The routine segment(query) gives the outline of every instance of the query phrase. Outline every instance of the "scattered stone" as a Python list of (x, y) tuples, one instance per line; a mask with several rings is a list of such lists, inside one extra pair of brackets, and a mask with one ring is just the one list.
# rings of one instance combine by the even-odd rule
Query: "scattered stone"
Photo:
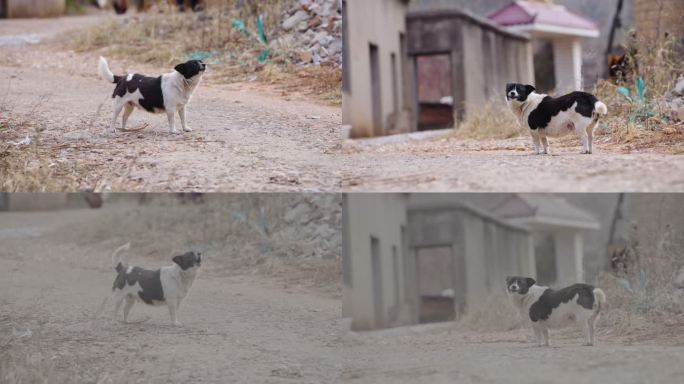
[(270, 48), (279, 49), (284, 51), (295, 52), (293, 56), (297, 64), (303, 66), (329, 64), (334, 64), (341, 68), (342, 62), (342, 18), (339, 0), (295, 0), (290, 10), (286, 12), (282, 26), (284, 33), (270, 43)]
[(310, 17), (307, 11), (303, 10), (300, 10), (288, 18), (283, 22), (282, 28), (286, 31), (290, 30), (302, 22), (306, 22)]

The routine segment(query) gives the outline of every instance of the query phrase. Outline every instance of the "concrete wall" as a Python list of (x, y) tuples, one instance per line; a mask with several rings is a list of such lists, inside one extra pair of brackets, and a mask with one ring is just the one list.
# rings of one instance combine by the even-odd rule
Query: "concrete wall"
[[(411, 209), (409, 212), (410, 248), (451, 245), (454, 259), (454, 287), (454, 297), (456, 301), (463, 300), (465, 305), (485, 299), (490, 293), (503, 290), (505, 286), (505, 277), (512, 274), (535, 275), (533, 242), (529, 232), (480, 214), (467, 208), (449, 207), (442, 206), (431, 209)], [(463, 271), (457, 270), (456, 266), (461, 266)]]
[[(369, 137), (409, 130), (407, 116), (410, 112), (405, 109), (405, 96), (404, 81), (405, 71), (403, 51), (400, 45), (400, 34), (405, 33), (405, 18), (408, 6), (408, 0), (375, 0), (371, 1), (347, 0), (343, 12), (345, 19), (345, 62), (347, 66), (344, 71), (346, 89), (343, 87), (343, 124), (352, 125), (351, 137)], [(369, 43), (378, 46), (381, 127), (374, 127), (371, 76), (371, 64)], [(393, 71), (391, 58), (394, 53), (397, 68)], [(395, 84), (396, 84), (397, 104), (396, 109), (394, 103)], [(393, 81), (393, 73), (396, 73), (397, 81)]]
[[(409, 59), (409, 76), (417, 81), (417, 77), (411, 75), (415, 73), (415, 58), (419, 55), (441, 54), (446, 53), (451, 55), (452, 83), (454, 110), (458, 119), (465, 118), (469, 109), (481, 108), (481, 104), (489, 100), (503, 98), (506, 83), (511, 82), (529, 83), (534, 79), (531, 45), (526, 37), (508, 32), (483, 19), (457, 9), (449, 8), (415, 11), (410, 13), (407, 20), (408, 38), (407, 44)], [(411, 104), (417, 108), (418, 99), (411, 99)]]
[[(352, 318), (352, 329), (359, 330), (382, 328), (409, 323), (405, 292), (405, 246), (402, 241), (402, 228), (407, 225), (406, 206), (407, 196), (402, 194), (345, 194), (344, 213), (345, 230), (343, 250), (343, 316)], [(378, 263), (374, 267), (371, 245), (371, 237), (378, 240)], [(379, 297), (380, 305), (375, 304)]]
[(43, 17), (49, 17), (63, 15), (65, 11), (66, 4), (65, 0), (6, 0), (7, 8), (7, 18), (20, 18)]

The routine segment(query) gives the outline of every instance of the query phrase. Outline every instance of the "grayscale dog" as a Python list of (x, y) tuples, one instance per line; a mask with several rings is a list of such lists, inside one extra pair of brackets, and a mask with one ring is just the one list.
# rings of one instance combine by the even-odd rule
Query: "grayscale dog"
[(526, 323), (532, 327), (539, 346), (549, 346), (549, 328), (560, 328), (575, 323), (585, 331), (586, 341), (585, 345), (593, 345), (595, 340), (595, 326), (606, 299), (604, 292), (600, 289), (587, 284), (575, 284), (559, 290), (554, 290), (548, 287), (536, 285), (536, 281), (532, 278), (526, 277), (507, 277), (506, 281), (507, 291), (511, 300), (520, 313)]
[(188, 293), (195, 279), (198, 269), (201, 264), (201, 253), (189, 252), (172, 258), (173, 264), (156, 270), (149, 270), (138, 267), (128, 266), (123, 262), (117, 259), (118, 254), (130, 248), (130, 242), (116, 249), (112, 256), (112, 264), (116, 263), (115, 269), (117, 274), (113, 283), (111, 296), (103, 301), (97, 314), (101, 314), (106, 303), (111, 300), (115, 302), (114, 315), (115, 319), (121, 306), (125, 302), (123, 311), (124, 322), (128, 322), (128, 317), (132, 308), (136, 301), (140, 301), (146, 304), (155, 306), (166, 305), (169, 311), (172, 324), (176, 326), (182, 325), (177, 319), (177, 313), (181, 303)]

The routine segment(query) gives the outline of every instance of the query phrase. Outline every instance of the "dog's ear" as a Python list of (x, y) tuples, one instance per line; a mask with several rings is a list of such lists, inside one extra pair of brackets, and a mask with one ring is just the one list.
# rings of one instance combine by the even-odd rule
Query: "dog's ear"
[(172, 261), (178, 265), (182, 268), (184, 267), (183, 259), (181, 255), (179, 255), (172, 258)]
[(525, 89), (528, 94), (532, 93), (532, 92), (536, 91), (536, 88), (534, 86), (530, 85), (525, 85)]
[(526, 278), (526, 282), (529, 288), (530, 287), (531, 287), (536, 284), (536, 280), (532, 278)]
[(174, 69), (185, 77), (187, 77), (188, 68), (187, 67), (186, 63), (183, 63), (176, 65)]

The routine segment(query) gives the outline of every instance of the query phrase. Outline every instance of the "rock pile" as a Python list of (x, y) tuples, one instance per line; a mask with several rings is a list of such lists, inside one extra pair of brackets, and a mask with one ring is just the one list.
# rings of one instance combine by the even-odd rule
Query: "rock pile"
[(282, 26), (282, 33), (280, 37), (272, 42), (274, 48), (295, 52), (294, 59), (298, 64), (307, 65), (319, 65), (328, 63), (342, 66), (342, 12), (340, 0), (295, 0), (293, 6), (286, 12)]
[(684, 76), (680, 76), (675, 87), (667, 96), (668, 103), (671, 111), (671, 118), (675, 121), (684, 121)]

